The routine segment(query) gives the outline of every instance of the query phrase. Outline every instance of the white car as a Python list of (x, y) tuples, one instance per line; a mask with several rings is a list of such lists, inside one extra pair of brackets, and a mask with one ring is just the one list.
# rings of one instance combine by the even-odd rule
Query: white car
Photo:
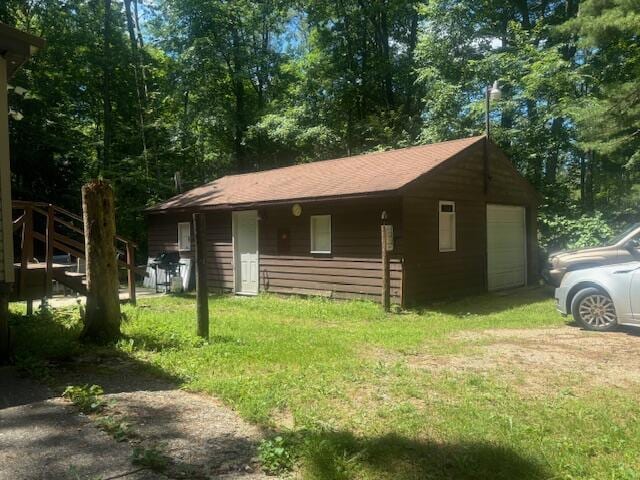
[(556, 289), (555, 294), (558, 310), (564, 315), (572, 314), (576, 321), (589, 330), (606, 331), (614, 329), (618, 325), (640, 325), (640, 261), (620, 264), (596, 267), (567, 273), (562, 280), (560, 287)]

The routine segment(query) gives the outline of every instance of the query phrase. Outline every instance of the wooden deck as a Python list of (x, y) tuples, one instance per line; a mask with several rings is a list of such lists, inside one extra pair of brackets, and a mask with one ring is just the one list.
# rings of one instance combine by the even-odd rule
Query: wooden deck
[[(20, 288), (14, 288), (10, 297), (10, 301), (23, 301), (39, 299), (47, 296), (47, 290), (46, 286), (47, 278), (47, 263), (29, 263), (24, 267), (19, 263), (14, 264), (16, 286), (20, 284)], [(50, 266), (52, 272), (63, 272), (72, 268), (72, 265), (59, 264), (55, 263)]]

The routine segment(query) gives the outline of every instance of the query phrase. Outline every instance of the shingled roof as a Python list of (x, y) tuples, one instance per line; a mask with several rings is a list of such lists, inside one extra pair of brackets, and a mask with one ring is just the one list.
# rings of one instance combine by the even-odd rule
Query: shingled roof
[(285, 202), (353, 197), (377, 194), (391, 194), (425, 174), (470, 146), (482, 140), (482, 135), (439, 143), (301, 164), (253, 173), (226, 176), (171, 198), (147, 210), (151, 212), (180, 209), (236, 208)]

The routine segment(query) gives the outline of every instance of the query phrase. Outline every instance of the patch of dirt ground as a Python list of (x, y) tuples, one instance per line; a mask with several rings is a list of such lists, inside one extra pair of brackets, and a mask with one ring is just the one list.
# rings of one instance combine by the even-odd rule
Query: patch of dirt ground
[(597, 387), (611, 387), (625, 389), (640, 385), (640, 338), (634, 331), (594, 332), (582, 330), (574, 326), (566, 326), (558, 328), (532, 329), (495, 329), (457, 333), (448, 338), (464, 353), (451, 355), (436, 355), (421, 353), (406, 358), (410, 367), (446, 373), (474, 373), (488, 375), (509, 383), (520, 392), (530, 395), (542, 395), (568, 388), (575, 394), (583, 393)]

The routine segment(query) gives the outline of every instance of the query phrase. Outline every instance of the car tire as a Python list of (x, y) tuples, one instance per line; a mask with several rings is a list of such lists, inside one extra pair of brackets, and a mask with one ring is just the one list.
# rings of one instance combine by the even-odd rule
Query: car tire
[(600, 289), (593, 287), (580, 290), (574, 297), (571, 304), (571, 310), (575, 320), (586, 329), (594, 331), (609, 331), (617, 328), (617, 317), (615, 307), (611, 298), (607, 293)]

